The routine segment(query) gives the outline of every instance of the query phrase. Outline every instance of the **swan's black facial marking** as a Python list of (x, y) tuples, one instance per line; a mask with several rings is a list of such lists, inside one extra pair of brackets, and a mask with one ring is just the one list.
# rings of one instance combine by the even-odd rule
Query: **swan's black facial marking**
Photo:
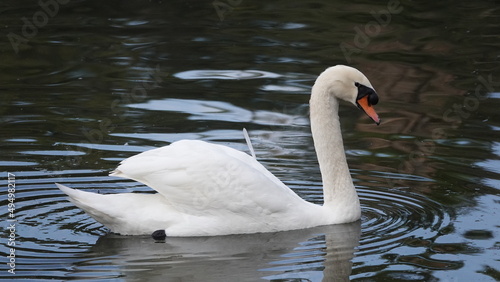
[(151, 235), (154, 240), (165, 240), (166, 236), (165, 230), (157, 230), (153, 232), (152, 235)]
[(356, 100), (358, 100), (368, 95), (368, 101), (370, 105), (376, 105), (378, 102), (378, 96), (376, 92), (371, 88), (357, 82), (355, 82), (355, 85), (358, 89), (358, 94)]

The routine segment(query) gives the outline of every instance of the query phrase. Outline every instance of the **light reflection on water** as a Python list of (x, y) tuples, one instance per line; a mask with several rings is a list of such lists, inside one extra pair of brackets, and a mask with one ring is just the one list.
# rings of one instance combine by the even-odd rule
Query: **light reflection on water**
[[(349, 165), (360, 196), (363, 213), (361, 223), (276, 233), (205, 238), (169, 238), (163, 243), (155, 243), (148, 237), (115, 236), (66, 200), (52, 183), (60, 182), (76, 188), (106, 193), (151, 192), (142, 184), (106, 176), (123, 159), (142, 151), (183, 139), (200, 139), (247, 151), (240, 129), (248, 128), (259, 160), (307, 201), (322, 204), (320, 177), (308, 125), (308, 103), (310, 87), (318, 73), (329, 65), (346, 62), (338, 48), (340, 42), (353, 42), (354, 28), (372, 20), (369, 11), (384, 9), (385, 5), (326, 2), (287, 2), (243, 1), (220, 21), (210, 3), (126, 4), (103, 6), (101, 2), (88, 1), (86, 8), (77, 3), (67, 5), (15, 55), (8, 40), (2, 43), (1, 70), (2, 170), (16, 175), (16, 278), (69, 280), (78, 279), (225, 281), (285, 280), (338, 281), (354, 280), (499, 281), (498, 251), (499, 127), (499, 84), (483, 85), (480, 78), (498, 81), (498, 8), (488, 1), (456, 5), (435, 4), (425, 7), (403, 2), (404, 10), (355, 57), (353, 63), (370, 78), (381, 98), (377, 107), (383, 123), (377, 127), (355, 108), (345, 105), (341, 108), (342, 128)], [(0, 23), (14, 33), (22, 29), (20, 18), (34, 14), (40, 8), (20, 1), (5, 10)], [(7, 191), (0, 190), (0, 216), (7, 218)], [(448, 120), (443, 113), (450, 109), (458, 111), (460, 119)], [(0, 279), (11, 279), (7, 265), (2, 263)], [(470, 103), (480, 85), (482, 98), (477, 105)], [(3, 257), (10, 251), (3, 235), (1, 249)], [(443, 132), (437, 139), (432, 133), (437, 128)], [(0, 228), (8, 235), (5, 223)]]

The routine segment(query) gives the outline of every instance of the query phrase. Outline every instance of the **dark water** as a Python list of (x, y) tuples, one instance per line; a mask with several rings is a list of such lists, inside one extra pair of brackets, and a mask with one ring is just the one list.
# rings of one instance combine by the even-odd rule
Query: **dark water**
[[(343, 1), (259, 1), (255, 0), (177, 1), (46, 1), (40, 7), (33, 1), (2, 1), (0, 7), (1, 179), (0, 195), (2, 279), (24, 278), (40, 280), (207, 281), (349, 281), (500, 281), (499, 205), (500, 173), (500, 9), (496, 1), (383, 1), (379, 3)], [(168, 238), (165, 243), (155, 243), (148, 237), (127, 237), (114, 235), (66, 200), (53, 183), (60, 182), (76, 188), (107, 193), (150, 191), (145, 185), (106, 176), (121, 160), (134, 154), (181, 139), (199, 139), (247, 150), (240, 129), (248, 128), (259, 160), (304, 199), (322, 204), (321, 182), (308, 123), (308, 101), (310, 88), (316, 76), (328, 66), (347, 63), (366, 73), (382, 99), (376, 108), (383, 121), (378, 127), (356, 108), (346, 105), (341, 110), (343, 135), (350, 169), (361, 199), (363, 214), (361, 222), (272, 234), (245, 235), (204, 238)]]

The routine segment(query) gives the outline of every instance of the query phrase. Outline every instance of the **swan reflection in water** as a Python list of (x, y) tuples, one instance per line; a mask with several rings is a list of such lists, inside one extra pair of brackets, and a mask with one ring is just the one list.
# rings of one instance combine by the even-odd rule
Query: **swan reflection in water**
[(163, 241), (155, 241), (149, 236), (126, 236), (111, 234), (100, 237), (88, 255), (92, 259), (79, 263), (74, 271), (87, 270), (94, 265), (102, 271), (104, 269), (117, 271), (117, 276), (130, 281), (225, 281), (229, 280), (248, 281), (299, 278), (312, 281), (349, 281), (355, 249), (359, 243), (361, 228), (360, 220), (352, 223), (317, 227), (300, 230), (266, 233), (203, 237), (168, 237)]

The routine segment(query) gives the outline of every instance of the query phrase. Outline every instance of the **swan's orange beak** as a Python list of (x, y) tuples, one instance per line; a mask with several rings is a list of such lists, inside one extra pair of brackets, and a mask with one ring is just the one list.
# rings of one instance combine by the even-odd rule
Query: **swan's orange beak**
[(367, 95), (358, 100), (356, 102), (359, 108), (363, 110), (378, 126), (380, 124), (380, 120), (377, 113), (375, 111), (371, 104), (369, 103), (368, 99), (369, 95)]

